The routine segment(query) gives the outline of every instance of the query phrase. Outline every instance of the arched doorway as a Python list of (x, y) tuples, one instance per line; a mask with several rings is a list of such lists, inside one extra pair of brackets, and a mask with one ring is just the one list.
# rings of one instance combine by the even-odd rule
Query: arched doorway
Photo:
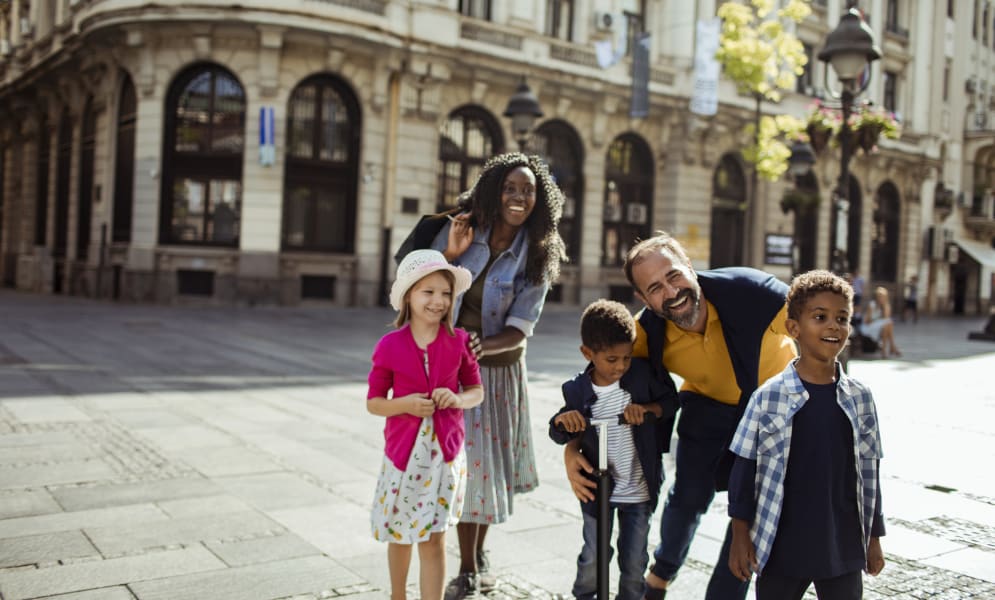
[(135, 165), (135, 143), (137, 111), (137, 99), (134, 86), (131, 79), (127, 74), (123, 74), (121, 88), (118, 100), (117, 121), (117, 140), (115, 152), (114, 201), (113, 209), (112, 242), (130, 242), (133, 216), (134, 175)]
[(282, 245), (283, 250), (297, 250), (346, 253), (354, 253), (355, 243), (360, 137), (360, 107), (355, 95), (345, 82), (331, 75), (316, 75), (301, 82), (292, 92), (288, 105), (286, 166), (285, 170)]
[(575, 129), (563, 120), (552, 120), (544, 123), (537, 128), (532, 141), (532, 150), (543, 158), (548, 165), (552, 175), (565, 197), (563, 212), (559, 225), (559, 232), (565, 243), (570, 263), (577, 266), (580, 262), (580, 241), (582, 206), (584, 194), (583, 159), (583, 148), (581, 140)]
[(242, 168), (245, 143), (245, 94), (242, 86), (233, 74), (219, 65), (204, 63), (192, 66), (181, 73), (170, 86), (166, 100), (160, 230), (160, 243), (237, 247), (239, 241), (242, 192)]
[(893, 283), (897, 281), (899, 252), (900, 199), (898, 190), (894, 183), (886, 181), (878, 189), (874, 197), (873, 210), (873, 227), (871, 235), (871, 276), (873, 281)]
[(810, 171), (804, 175), (796, 178), (796, 186), (805, 198), (809, 198), (811, 201), (799, 203), (794, 210), (794, 223), (795, 241), (797, 252), (796, 272), (800, 273), (815, 269), (816, 262), (818, 226), (819, 190), (817, 178), (813, 172)]
[(737, 157), (732, 154), (726, 154), (722, 158), (713, 175), (713, 187), (711, 207), (710, 252), (709, 264), (710, 268), (743, 265), (743, 257), (745, 230), (745, 220), (747, 205), (747, 185), (743, 169)]
[[(843, 271), (852, 271), (858, 269), (860, 262), (860, 251), (862, 216), (862, 194), (860, 185), (857, 179), (851, 174), (849, 184), (849, 194), (847, 224), (846, 255), (846, 264), (841, 266)], [(835, 266), (832, 259), (836, 245), (837, 226), (839, 214), (839, 207), (834, 201), (831, 211), (829, 246), (830, 270)]]
[(440, 128), (439, 153), (439, 179), (437, 209), (441, 211), (454, 207), (458, 203), (459, 195), (473, 185), (487, 160), (494, 155), (504, 151), (504, 141), (500, 126), (494, 117), (485, 109), (481, 107), (468, 105), (454, 110)]
[(602, 252), (602, 266), (621, 266), (629, 249), (637, 240), (649, 238), (651, 232), (654, 179), (654, 166), (651, 152), (647, 143), (636, 134), (628, 133), (616, 138), (607, 149), (604, 198), (604, 222)]
[(68, 109), (64, 109), (59, 121), (57, 139), (56, 186), (54, 225), (55, 229), (52, 255), (54, 259), (53, 274), (53, 292), (58, 293), (63, 293), (63, 280), (65, 272), (65, 261), (67, 253), (69, 217), (70, 185), (73, 136), (73, 122)]
[(91, 220), (94, 179), (95, 157), (96, 113), (93, 106), (93, 98), (89, 97), (86, 102), (83, 114), (78, 183), (79, 187), (78, 196), (77, 228), (76, 247), (76, 260), (83, 260), (87, 259), (91, 235)]

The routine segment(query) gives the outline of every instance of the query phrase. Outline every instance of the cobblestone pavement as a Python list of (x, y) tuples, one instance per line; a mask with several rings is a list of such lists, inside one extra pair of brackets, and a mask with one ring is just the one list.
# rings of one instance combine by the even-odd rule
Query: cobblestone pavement
[[(369, 351), (393, 315), (382, 309), (172, 307), (112, 304), (0, 291), (0, 599), (121, 600), (386, 599), (388, 584), (383, 548), (368, 535), (368, 509), (381, 454), (382, 420), (367, 415), (363, 403)], [(967, 341), (966, 332), (981, 328), (981, 320), (947, 318), (897, 325), (902, 360), (855, 357), (849, 371), (872, 386), (879, 406), (885, 447), (883, 490), (889, 533), (883, 542), (888, 564), (881, 577), (865, 577), (866, 598), (995, 599), (995, 479), (987, 474), (995, 455), (995, 387), (990, 384), (995, 344)], [(560, 403), (559, 384), (581, 366), (576, 339), (577, 309), (549, 307), (529, 348), (532, 430), (542, 486), (515, 499), (515, 517), (488, 533), (492, 565), (500, 581), (490, 600), (563, 597), (569, 591), (580, 541), (580, 513), (562, 473), (561, 449), (546, 440), (545, 422)], [(701, 598), (725, 528), (725, 496), (720, 494), (703, 520), (686, 566), (668, 594), (670, 600)], [(455, 536), (448, 536), (448, 570), (454, 572), (458, 563)], [(417, 597), (417, 565), (413, 565), (409, 597)]]

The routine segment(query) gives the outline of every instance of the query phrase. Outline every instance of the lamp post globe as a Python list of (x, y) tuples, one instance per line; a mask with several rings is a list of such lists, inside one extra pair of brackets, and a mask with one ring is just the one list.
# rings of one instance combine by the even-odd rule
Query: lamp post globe
[(815, 153), (812, 147), (809, 143), (799, 140), (795, 140), (790, 147), (791, 154), (788, 161), (788, 171), (792, 178), (797, 178), (805, 175), (810, 172), (816, 160)]
[(517, 141), (520, 151), (525, 152), (528, 137), (536, 120), (544, 115), (537, 98), (523, 77), (515, 92), (511, 97), (505, 110), (502, 115), (511, 119), (513, 133)]

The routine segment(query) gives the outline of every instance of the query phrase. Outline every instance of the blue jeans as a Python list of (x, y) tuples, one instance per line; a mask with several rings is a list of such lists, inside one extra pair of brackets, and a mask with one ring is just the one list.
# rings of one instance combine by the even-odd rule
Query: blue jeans
[[(681, 393), (682, 406), (677, 427), (679, 437), (676, 450), (676, 471), (674, 481), (668, 495), (660, 523), (660, 543), (654, 551), (653, 574), (665, 580), (673, 580), (684, 562), (701, 517), (707, 510), (715, 494), (715, 475), (718, 462), (726, 452), (737, 423), (737, 407), (698, 396), (689, 397)], [(737, 600), (745, 598), (749, 586), (734, 577), (728, 566), (729, 549), (731, 542), (731, 526), (727, 532), (705, 595), (705, 600)]]
[[(634, 504), (611, 504), (610, 523), (608, 530), (612, 531), (615, 522), (614, 513), (618, 513), (619, 533), (617, 541), (620, 575), (617, 600), (639, 600), (644, 594), (644, 574), (648, 563), (647, 540), (653, 508), (648, 501)], [(584, 513), (583, 537), (584, 545), (577, 560), (577, 574), (572, 591), (575, 597), (582, 600), (595, 600), (597, 595), (597, 518)], [(609, 547), (610, 557), (614, 554), (614, 550)]]

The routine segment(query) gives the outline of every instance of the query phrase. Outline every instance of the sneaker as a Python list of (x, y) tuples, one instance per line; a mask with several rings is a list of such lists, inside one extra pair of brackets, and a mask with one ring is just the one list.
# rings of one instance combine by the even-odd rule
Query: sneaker
[(476, 559), (478, 570), (478, 586), (482, 594), (488, 594), (497, 587), (497, 576), (490, 573), (489, 557), (487, 551), (481, 549), (477, 551)]
[(472, 573), (460, 573), (457, 577), (453, 578), (448, 584), (445, 591), (445, 600), (462, 600), (465, 598), (474, 596), (476, 589), (476, 574)]

